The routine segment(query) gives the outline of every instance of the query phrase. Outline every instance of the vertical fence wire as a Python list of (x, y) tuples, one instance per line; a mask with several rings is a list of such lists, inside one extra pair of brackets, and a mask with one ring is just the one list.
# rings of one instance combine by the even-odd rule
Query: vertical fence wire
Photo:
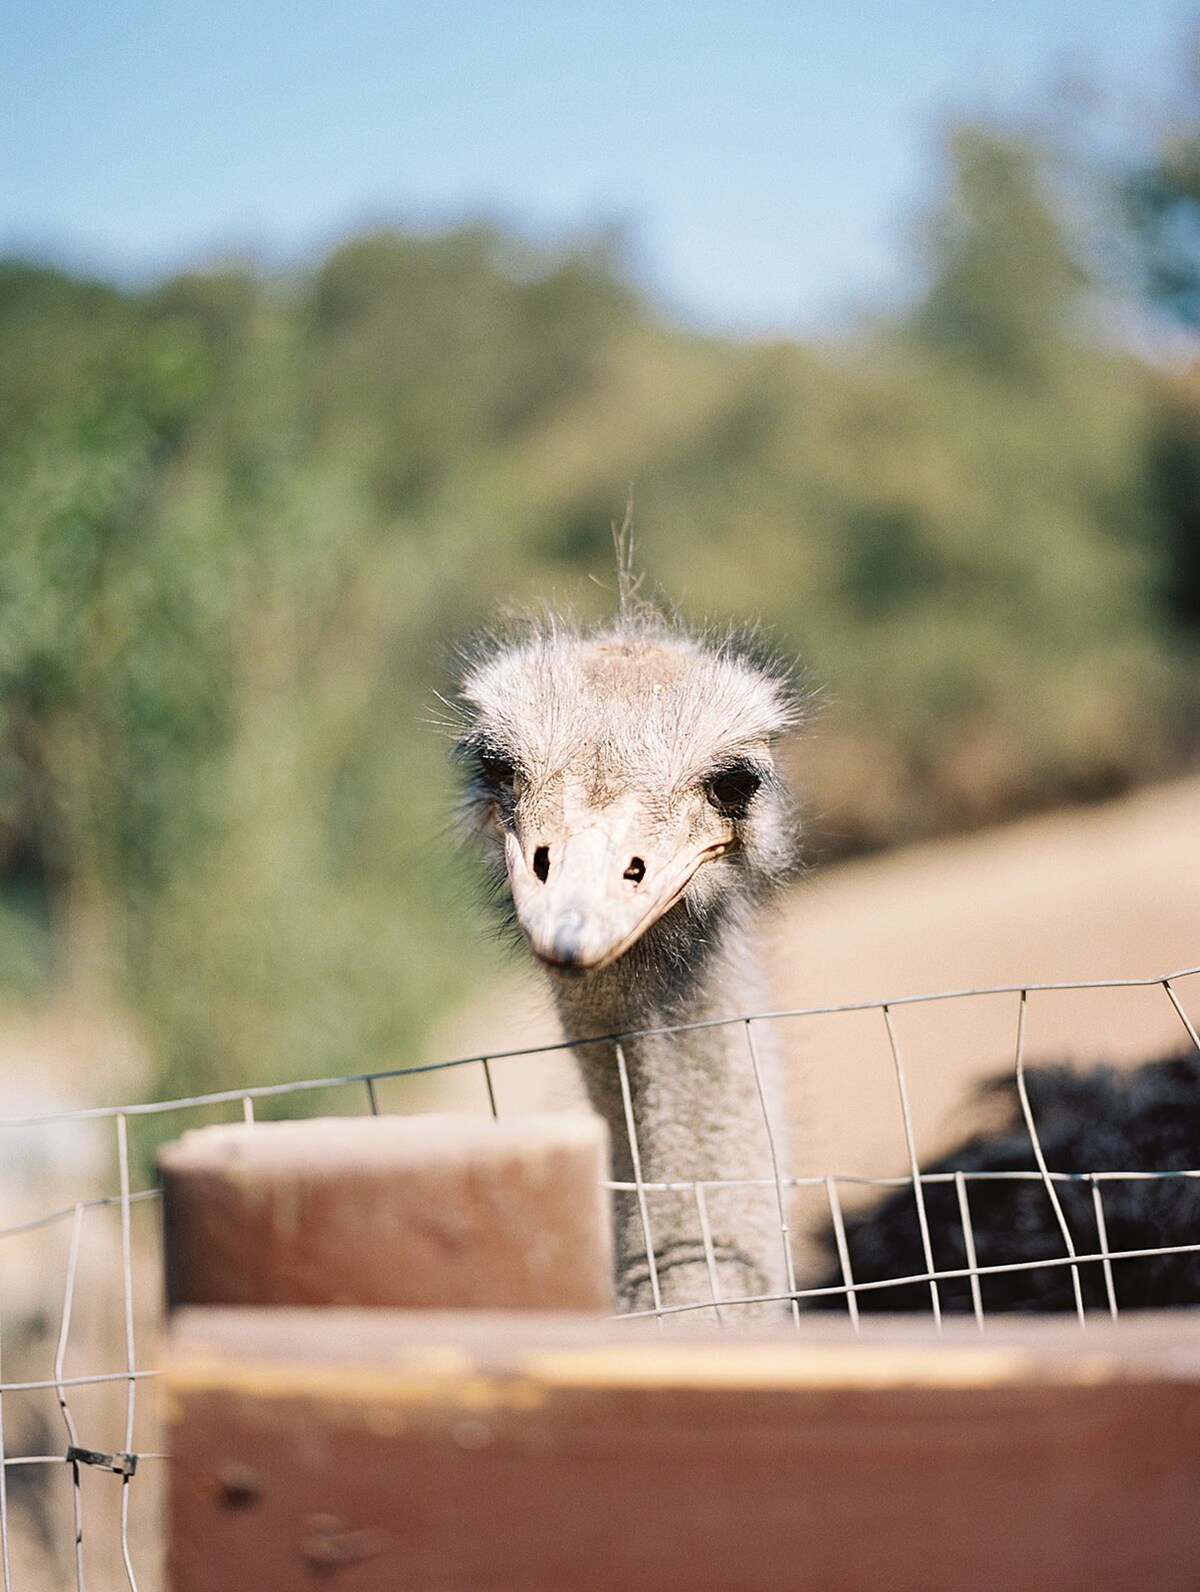
[[(1050, 1177), (1028, 1095), (1024, 1058), (1028, 990), (1021, 989), (1020, 993), (1015, 1060), (1016, 1083), (1021, 1110), (1031, 1139), (1034, 1156), (1043, 1185), (1050, 1202), (1068, 1254), (1074, 1260), (1077, 1250), (1053, 1181)], [(1079, 1267), (1073, 1263), (1070, 1268), (1077, 1315), (1081, 1326), (1087, 1326)]]
[(1200, 1051), (1200, 1033), (1187, 1014), (1175, 992), (1170, 978), (1163, 981), (1163, 987), (1174, 1009), (1179, 1017), (1196, 1049)]
[(799, 1327), (799, 1305), (796, 1296), (796, 1284), (791, 1247), (790, 1230), (773, 1127), (751, 1020), (747, 1019), (744, 1025), (755, 1083), (766, 1133), (777, 1205), (786, 1280), (794, 1324)]
[(929, 1223), (918, 1161), (904, 1069), (899, 1046), (889, 1006), (884, 1004), (882, 1010), (897, 1082), (912, 1185), (916, 1206), (922, 1249), (929, 1282), (933, 1318), (936, 1329), (941, 1331), (941, 1302), (936, 1278)]
[[(135, 1354), (129, 1160), (126, 1116), (122, 1113), (116, 1117), (119, 1166), (121, 1237), (126, 1363), (127, 1379), (124, 1453), (132, 1456), (133, 1448), (137, 1370)], [(131, 1592), (137, 1592), (137, 1582), (131, 1559), (128, 1537), (129, 1489), (131, 1474), (126, 1469), (121, 1476), (120, 1528), (121, 1549), (127, 1578)]]
[(364, 1080), (368, 1103), (369, 1115), (374, 1116), (379, 1116), (379, 1109), (375, 1086), (375, 1081), (371, 1076), (367, 1076)]
[(973, 1312), (979, 1331), (984, 1330), (984, 1317), (975, 1238), (964, 1174), (961, 1170), (954, 1172), (954, 1181), (964, 1240), (964, 1247), (968, 1270)]
[(246, 1124), (252, 1125), (255, 1120), (254, 1105), (253, 1098), (248, 1095), (243, 1098), (243, 1119)]
[[(79, 1203), (75, 1206), (69, 1243), (60, 1326), (54, 1361), (54, 1372), (57, 1399), (67, 1433), (69, 1451), (78, 1448), (78, 1435), (66, 1395), (64, 1382), (66, 1353), (70, 1331), (85, 1205)], [(79, 1461), (73, 1454), (70, 1461), (71, 1473), (75, 1570), (77, 1592), (84, 1592), (82, 1495)]]
[(1118, 1311), (1106, 1224), (1099, 1181), (1094, 1174), (1090, 1179), (1092, 1188), (1093, 1211), (1096, 1223), (1107, 1299), (1110, 1315), (1114, 1320), (1118, 1319)]
[(495, 1120), (499, 1116), (490, 1065), (488, 1057), (480, 1058), (491, 1116)]
[(722, 1298), (712, 1235), (711, 1227), (703, 1185), (698, 1181), (693, 1183), (694, 1194), (713, 1302), (715, 1318), (720, 1325), (724, 1326), (724, 1317), (720, 1305)]
[(846, 1301), (849, 1318), (857, 1334), (860, 1327), (859, 1310), (840, 1197), (833, 1176), (826, 1175), (824, 1182), (842, 1277), (846, 1288)]
[(646, 1193), (642, 1175), (641, 1160), (627, 1065), (623, 1048), (619, 1042), (614, 1045), (634, 1177), (637, 1203), (646, 1250), (648, 1270), (655, 1313), (662, 1325), (662, 1302), (655, 1255), (652, 1241)]

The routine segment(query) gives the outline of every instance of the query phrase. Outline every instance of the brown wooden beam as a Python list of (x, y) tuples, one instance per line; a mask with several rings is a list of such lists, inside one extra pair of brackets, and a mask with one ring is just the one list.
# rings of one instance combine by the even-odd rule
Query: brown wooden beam
[(1193, 1592), (1200, 1583), (1200, 1322), (1187, 1314), (1090, 1327), (1040, 1320), (993, 1327), (982, 1337), (959, 1323), (935, 1340), (927, 1323), (875, 1323), (856, 1340), (825, 1322), (764, 1339), (700, 1332), (681, 1340), (638, 1325), (528, 1316), (184, 1311), (174, 1329), (166, 1381), (171, 1453), (170, 1549), (174, 1592), (225, 1592), (245, 1588), (504, 1592), (671, 1589), (915, 1592)]

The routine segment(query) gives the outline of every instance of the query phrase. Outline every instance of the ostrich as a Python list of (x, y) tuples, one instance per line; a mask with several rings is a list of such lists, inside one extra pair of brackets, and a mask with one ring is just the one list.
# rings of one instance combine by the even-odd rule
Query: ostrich
[[(615, 1213), (618, 1299), (627, 1311), (672, 1306), (738, 1297), (786, 1296), (790, 1272), (777, 1178), (784, 1158), (773, 1061), (766, 1043), (730, 1017), (762, 1007), (755, 929), (761, 905), (792, 875), (797, 860), (795, 811), (775, 760), (775, 747), (798, 722), (801, 701), (791, 674), (749, 636), (692, 634), (623, 596), (619, 617), (593, 631), (547, 622), (477, 646), (460, 681), (457, 756), (465, 772), (465, 816), (482, 842), (506, 910), (547, 973), (591, 1103), (610, 1125), (617, 1182), (634, 1182), (636, 1152), (644, 1183), (686, 1182), (686, 1191), (650, 1190), (643, 1210), (634, 1194), (618, 1195)], [(745, 1179), (753, 1186), (709, 1191), (703, 1221), (693, 1182)], [(637, 1143), (629, 1143), (626, 1094)]]
[[(1200, 1170), (1200, 1051), (1192, 1050), (1126, 1071), (1106, 1066), (1079, 1072), (1064, 1066), (1033, 1066), (1025, 1073), (1028, 1098), (1046, 1163), (1053, 1172), (1078, 1175), (1079, 1181), (1054, 1183), (1077, 1254), (1099, 1254), (1101, 1235), (1089, 1173), (1132, 1172), (1184, 1173)], [(1057, 1217), (1041, 1179), (969, 1181), (969, 1203), (978, 1266), (1015, 1265), (1023, 1268), (979, 1279), (984, 1311), (1068, 1311), (1077, 1308), (1071, 1268), (1061, 1264), (1023, 1269), (1034, 1261), (1060, 1260), (1068, 1252)], [(1114, 1253), (1200, 1244), (1200, 1178), (1106, 1179), (1099, 1184), (1107, 1248)], [(923, 1275), (926, 1265), (913, 1190), (902, 1188), (845, 1224), (853, 1280), (860, 1283)], [(1008, 1111), (999, 1127), (974, 1135), (925, 1169), (926, 1173), (1036, 1172), (1037, 1166), (1013, 1076), (1001, 1076), (984, 1087)], [(1200, 1250), (1181, 1248), (1175, 1254), (1146, 1254), (1110, 1263), (1115, 1299), (1122, 1308), (1159, 1308), (1200, 1304)], [(966, 1270), (968, 1260), (962, 1215), (953, 1183), (926, 1183), (924, 1189), (925, 1212), (935, 1270)], [(928, 1283), (907, 1283), (858, 1293), (859, 1310), (928, 1311), (932, 1305)], [(1108, 1308), (1107, 1284), (1101, 1262), (1078, 1266), (1082, 1302), (1087, 1310)], [(946, 1311), (969, 1311), (974, 1307), (968, 1277), (939, 1281), (939, 1304)], [(845, 1310), (844, 1297), (834, 1294), (804, 1300), (807, 1308)], [(840, 1267), (832, 1266), (818, 1286), (837, 1288), (844, 1282)], [(837, 1243), (832, 1232), (820, 1236), (832, 1261)]]

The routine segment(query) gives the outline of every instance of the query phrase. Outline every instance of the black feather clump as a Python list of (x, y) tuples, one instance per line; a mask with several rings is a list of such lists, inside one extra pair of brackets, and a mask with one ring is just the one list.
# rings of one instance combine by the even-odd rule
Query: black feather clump
[[(1060, 1065), (1026, 1069), (1027, 1094), (1048, 1170), (1079, 1178), (1054, 1184), (1077, 1254), (1096, 1255), (1101, 1249), (1091, 1173), (1179, 1173), (1200, 1170), (1200, 1052), (1192, 1051), (1130, 1069), (1101, 1067), (1082, 1073)], [(964, 1172), (978, 1267), (1021, 1265), (1024, 1269), (979, 1278), (984, 1313), (1069, 1311), (1076, 1308), (1071, 1266), (1059, 1263), (1068, 1252), (1052, 1203), (1040, 1179), (980, 1181), (969, 1174), (1038, 1170), (1021, 1109), (1014, 1076), (986, 1084), (985, 1093), (1009, 1106), (1008, 1118), (998, 1130), (977, 1134), (923, 1170), (926, 1174)], [(1152, 1250), (1175, 1245), (1200, 1245), (1200, 1178), (1175, 1177), (1147, 1180), (1125, 1178), (1098, 1181), (1109, 1252)], [(846, 1224), (847, 1245), (855, 1284), (924, 1275), (926, 1268), (914, 1191), (906, 1186)], [(1200, 1251), (1111, 1260), (1114, 1294), (1119, 1309), (1173, 1308), (1200, 1304)], [(956, 1185), (949, 1182), (923, 1185), (935, 1272), (964, 1270), (969, 1262)], [(928, 1281), (858, 1291), (858, 1307), (863, 1311), (906, 1312), (932, 1309)], [(1093, 1260), (1078, 1266), (1085, 1309), (1106, 1310), (1109, 1303), (1102, 1262)], [(937, 1282), (942, 1310), (969, 1313), (973, 1307), (970, 1280), (965, 1276)], [(847, 1309), (844, 1293), (802, 1300), (805, 1309)], [(833, 1264), (817, 1286), (835, 1288), (843, 1284), (841, 1267)], [(828, 1230), (819, 1239), (832, 1260), (837, 1256), (834, 1235)]]

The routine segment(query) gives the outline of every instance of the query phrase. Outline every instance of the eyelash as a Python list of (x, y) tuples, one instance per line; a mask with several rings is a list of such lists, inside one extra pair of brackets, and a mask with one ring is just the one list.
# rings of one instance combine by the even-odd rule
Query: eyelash
[(714, 772), (705, 783), (706, 794), (710, 803), (727, 818), (745, 818), (754, 797), (762, 785), (763, 777), (759, 771), (751, 766), (738, 764)]
[(515, 765), (504, 757), (490, 753), (479, 753), (477, 759), (477, 765), (480, 779), (490, 792), (496, 795), (510, 794), (514, 787), (516, 775)]

